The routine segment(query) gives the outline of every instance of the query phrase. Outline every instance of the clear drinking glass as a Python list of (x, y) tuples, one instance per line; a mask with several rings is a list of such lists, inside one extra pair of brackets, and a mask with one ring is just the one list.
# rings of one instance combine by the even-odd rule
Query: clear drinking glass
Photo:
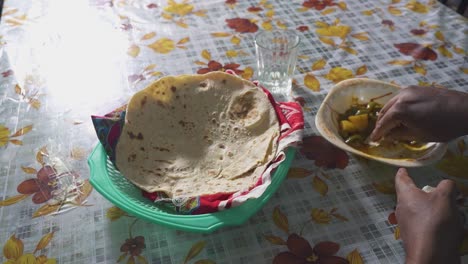
[(290, 30), (275, 30), (271, 31), (264, 31), (257, 34), (255, 38), (255, 42), (257, 66), (257, 77), (261, 85), (262, 85), (274, 94), (277, 93), (285, 94), (291, 87), (291, 77), (293, 74), (295, 69), (297, 58), (298, 46), (300, 42), (300, 37), (294, 32)]

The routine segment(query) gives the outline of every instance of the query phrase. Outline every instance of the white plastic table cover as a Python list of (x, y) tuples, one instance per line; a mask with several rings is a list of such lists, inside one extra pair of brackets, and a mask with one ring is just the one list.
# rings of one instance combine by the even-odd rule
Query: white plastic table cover
[[(339, 81), (353, 77), (368, 77), (402, 85), (432, 85), (468, 91), (468, 24), (466, 19), (434, 0), (319, 0), (297, 1), (261, 0), (152, 0), (89, 0), (65, 1), (61, 0), (17, 1), (5, 0), (1, 18), (0, 35), (0, 245), (4, 248), (0, 260), (7, 263), (269, 263), (282, 252), (289, 252), (283, 263), (323, 263), (326, 258), (338, 263), (403, 263), (404, 252), (393, 213), (396, 199), (393, 181), (396, 168), (362, 159), (334, 148), (319, 135), (313, 122), (318, 108), (330, 88)], [(277, 96), (279, 100), (296, 100), (302, 104), (305, 112), (305, 139), (286, 180), (266, 206), (242, 226), (221, 229), (211, 234), (186, 233), (139, 220), (113, 206), (90, 186), (86, 159), (97, 142), (90, 118), (90, 114), (103, 114), (125, 103), (133, 94), (161, 76), (232, 69), (247, 79), (256, 79), (254, 36), (258, 31), (277, 29), (295, 30), (302, 38), (292, 92)], [(454, 178), (463, 192), (468, 193), (468, 154), (465, 138), (450, 142), (450, 150), (441, 162), (429, 167), (409, 170), (419, 186), (435, 185), (443, 178)], [(460, 252), (465, 253), (468, 247), (468, 239)]]

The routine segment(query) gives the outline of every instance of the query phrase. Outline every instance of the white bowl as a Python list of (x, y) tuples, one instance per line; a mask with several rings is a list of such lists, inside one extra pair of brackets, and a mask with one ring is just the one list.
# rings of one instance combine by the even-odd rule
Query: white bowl
[(428, 165), (434, 163), (442, 158), (447, 148), (447, 143), (427, 143), (428, 149), (424, 151), (417, 151), (411, 152), (411, 157), (406, 157), (390, 158), (383, 155), (375, 156), (361, 151), (352, 147), (345, 143), (339, 132), (338, 114), (342, 114), (351, 106), (353, 97), (358, 98), (359, 102), (366, 103), (373, 99), (388, 93), (393, 94), (381, 98), (374, 101), (384, 104), (399, 92), (400, 87), (396, 85), (376, 80), (360, 78), (346, 80), (339, 83), (332, 88), (324, 100), (317, 114), (315, 121), (316, 126), (320, 134), (331, 143), (344, 150), (361, 156), (370, 159), (376, 160), (388, 164), (401, 167), (419, 167)]

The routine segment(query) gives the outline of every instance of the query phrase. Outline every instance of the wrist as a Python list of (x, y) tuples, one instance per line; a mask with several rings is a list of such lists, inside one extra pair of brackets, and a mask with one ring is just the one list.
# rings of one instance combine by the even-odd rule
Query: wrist
[(468, 135), (468, 93), (461, 92), (453, 90), (445, 90), (443, 95), (447, 96), (447, 100), (445, 101), (447, 112), (447, 117), (450, 121), (450, 128), (453, 132), (452, 136), (457, 137)]
[(403, 240), (406, 255), (405, 260), (405, 264), (460, 264), (460, 258), (458, 252), (458, 246), (452, 247), (447, 247), (447, 244), (440, 244), (439, 238), (442, 237), (438, 232), (431, 233), (433, 232), (428, 231), (421, 235), (416, 236), (417, 239), (414, 239), (409, 242)]
[(460, 121), (461, 125), (461, 134), (460, 136), (468, 135), (468, 93), (464, 93), (463, 96), (460, 96), (460, 103), (459, 101), (460, 109), (460, 113), (461, 117)]
[(415, 251), (417, 252), (406, 252), (405, 263), (406, 264), (427, 264), (431, 263), (432, 256), (425, 254)]
[(461, 262), (460, 257), (458, 256), (453, 256), (446, 258), (438, 258), (431, 256), (420, 257), (416, 257), (406, 256), (405, 260), (405, 264), (449, 264), (447, 263), (454, 264), (460, 264)]
[(436, 239), (430, 239), (425, 241), (430, 243), (415, 243), (411, 248), (405, 248), (406, 253), (405, 262), (407, 264), (460, 264), (461, 262), (460, 257), (457, 250), (452, 250), (446, 249), (438, 245), (433, 243)]

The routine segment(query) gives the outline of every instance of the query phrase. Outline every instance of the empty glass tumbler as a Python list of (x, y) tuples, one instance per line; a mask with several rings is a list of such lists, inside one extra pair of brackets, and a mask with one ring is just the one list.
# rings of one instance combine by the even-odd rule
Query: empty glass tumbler
[(257, 34), (255, 38), (255, 42), (257, 66), (257, 77), (261, 85), (262, 85), (274, 94), (279, 93), (284, 94), (288, 92), (291, 87), (292, 82), (291, 79), (295, 69), (297, 58), (298, 48), (300, 41), (300, 37), (294, 32), (290, 30), (274, 30), (272, 31), (264, 31)]

